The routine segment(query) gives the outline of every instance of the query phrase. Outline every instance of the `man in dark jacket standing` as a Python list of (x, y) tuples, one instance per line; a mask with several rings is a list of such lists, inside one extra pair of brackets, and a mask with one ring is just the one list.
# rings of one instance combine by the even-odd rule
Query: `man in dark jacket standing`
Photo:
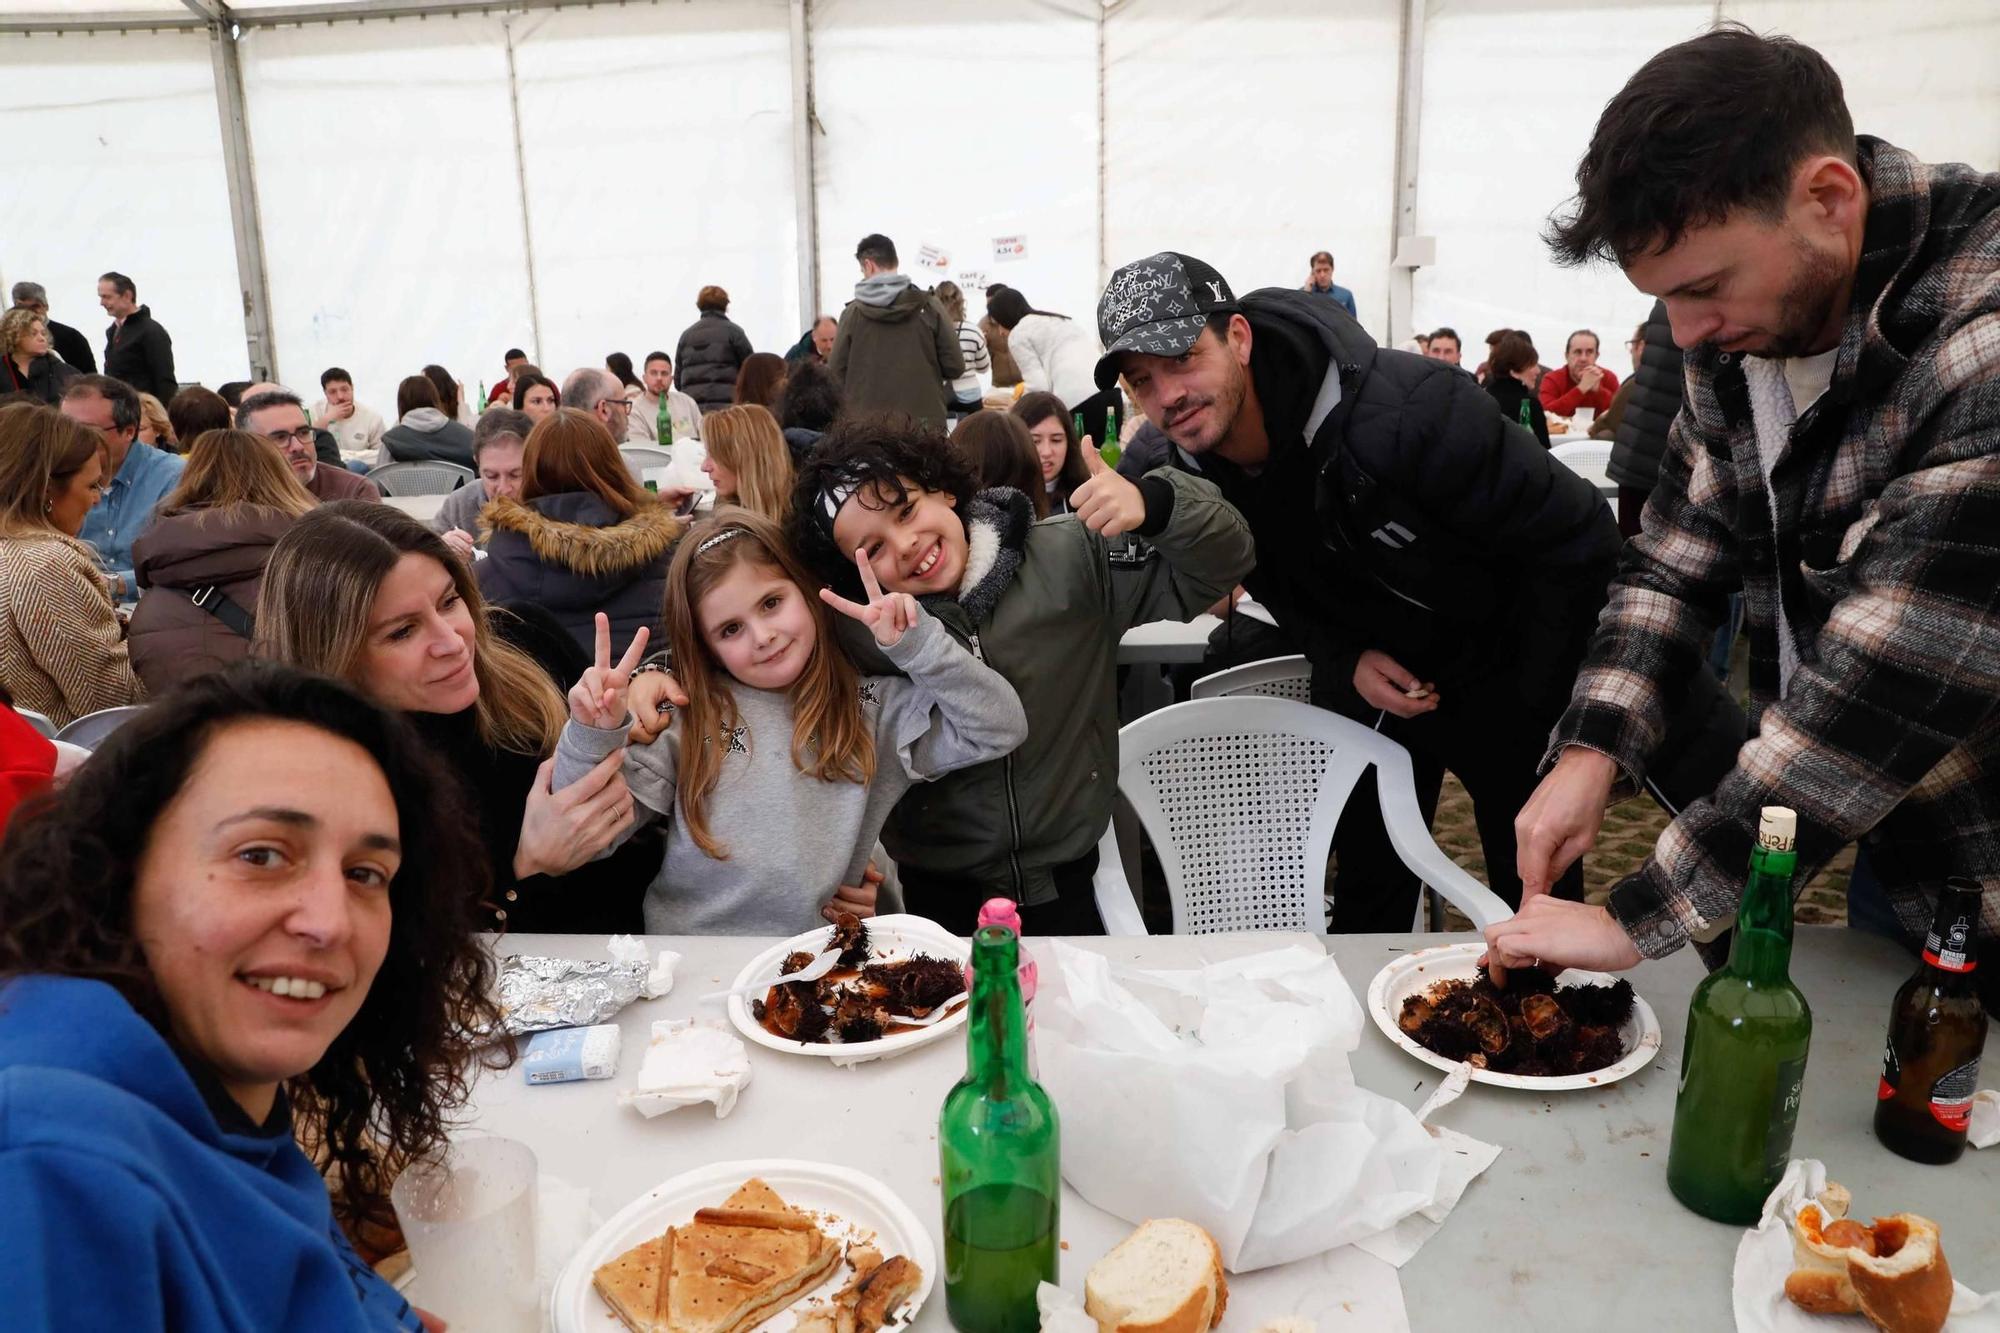
[(97, 366), (87, 337), (74, 327), (58, 322), (49, 317), (49, 307), (46, 291), (42, 284), (24, 281), (13, 284), (12, 293), (14, 306), (31, 310), (41, 317), (48, 329), (53, 351), (62, 362), (85, 374), (96, 374)]
[(861, 241), (855, 254), (864, 275), (840, 320), (828, 366), (843, 387), (849, 408), (864, 411), (898, 410), (938, 430), (945, 424), (945, 383), (963, 374), (964, 364), (956, 328), (935, 301), (898, 272), (898, 255), (891, 239), (873, 233)]
[(153, 317), (149, 307), (138, 304), (135, 285), (131, 278), (115, 271), (104, 274), (98, 281), (99, 302), (114, 321), (108, 329), (103, 372), (130, 385), (139, 392), (152, 394), (163, 404), (171, 402), (178, 389), (170, 335)]
[(1680, 410), (1684, 393), (1682, 352), (1674, 343), (1664, 300), (1656, 302), (1642, 329), (1642, 346), (1632, 379), (1627, 387), (1607, 472), (1618, 487), (1618, 519), (1621, 532), (1628, 537), (1639, 533), (1639, 515), (1658, 479), (1661, 459), (1666, 450), (1669, 430)]
[[(1507, 420), (1472, 377), (1425, 357), (1380, 348), (1338, 304), (1298, 290), (1264, 289), (1238, 301), (1218, 272), (1186, 255), (1161, 253), (1119, 269), (1100, 302), (1100, 386), (1122, 377), (1140, 411), (1171, 440), (1180, 464), (1210, 479), (1246, 517), (1257, 544), (1257, 566), (1245, 583), (1311, 660), (1313, 701), (1379, 730), (1410, 749), (1425, 817), (1432, 815), (1447, 768), (1471, 793), (1494, 892), (1518, 902), (1513, 824), (1601, 605), (1620, 543), (1615, 523), (1597, 491)], [(1417, 886), (1389, 845), (1371, 778), (1351, 795), (1338, 830), (1334, 926), (1339, 931), (1408, 930)], [(1581, 874), (1573, 869), (1560, 891), (1581, 899)]]

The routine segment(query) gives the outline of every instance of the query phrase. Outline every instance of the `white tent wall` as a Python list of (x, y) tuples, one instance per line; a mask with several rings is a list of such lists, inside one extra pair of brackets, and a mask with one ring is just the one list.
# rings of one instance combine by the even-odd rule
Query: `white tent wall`
[[(538, 288), (543, 367), (554, 378), (622, 349), (637, 363), (652, 349), (674, 353), (679, 334), (697, 318), (695, 295), (704, 284), (720, 284), (731, 296), (730, 313), (759, 349), (784, 351), (800, 330), (788, 5), (782, 0), (701, 0), (681, 3), (530, 13), (512, 19), (528, 198)], [(512, 197), (506, 182), (493, 182), (494, 198)]]
[(75, 326), (89, 339), (101, 367), (107, 318), (97, 304), (96, 279), (108, 269), (126, 273), (173, 339), (177, 369), (184, 379), (219, 367), (239, 376), (248, 363), (209, 44), (204, 32), (0, 37), (0, 180), (0, 282), (35, 281), (47, 287), (53, 319)]
[[(818, 124), (825, 130), (816, 140), (821, 308), (838, 316), (859, 277), (854, 248), (865, 234), (883, 232), (897, 244), (902, 271), (918, 283), (1000, 281), (1019, 288), (1040, 308), (1089, 319), (1097, 292), (1097, 24), (1092, 0), (813, 0), (811, 41)], [(1018, 236), (1026, 244), (1023, 257), (995, 262), (994, 239)], [(983, 295), (968, 294), (968, 314), (983, 312)]]
[[(1602, 108), (1637, 68), (1663, 48), (1702, 32), (1718, 15), (1708, 0), (1607, 5), (1595, 0), (1430, 0), (1426, 40), (1417, 230), (1438, 238), (1437, 263), (1415, 275), (1415, 327), (1454, 326), (1467, 341), (1468, 365), (1483, 358), (1482, 338), (1496, 326), (1525, 328), (1547, 365), (1559, 364), (1568, 332), (1588, 326), (1601, 334), (1605, 361), (1622, 377), (1630, 367), (1622, 344), (1653, 304), (1609, 265), (1567, 271), (1550, 264), (1539, 231), (1574, 193), (1574, 172)], [(1888, 10), (1877, 0), (1733, 0), (1721, 12), (1762, 32), (1784, 33), (1818, 49), (1840, 73), (1857, 129), (1886, 138), (1930, 161), (1966, 161), (1985, 170), (2000, 169), (2000, 5), (1984, 0), (1910, 0)]]
[[(398, 378), (435, 359), (473, 385), (496, 374), (499, 350), (520, 344), (557, 375), (612, 351), (672, 347), (701, 284), (723, 284), (755, 345), (781, 351), (815, 312), (799, 309), (790, 0), (660, 0), (656, 3), (244, 29), (239, 46), (268, 268), (275, 350), (282, 376), (308, 395), (329, 363), (353, 370), (363, 399), (388, 414)], [(1387, 336), (1402, 0), (809, 0), (820, 309), (838, 312), (852, 290), (854, 242), (874, 229), (896, 238), (913, 279), (1006, 280), (1041, 306), (1088, 319), (1108, 267), (1169, 246), (1210, 259), (1241, 289), (1301, 282), (1308, 253), (1331, 248), (1371, 333)], [(1602, 105), (1643, 60), (1724, 15), (1813, 44), (1841, 71), (1857, 125), (1928, 158), (2000, 167), (2000, 4), (1989, 1), (1760, 0), (1425, 0), (1416, 232), (1437, 238), (1436, 263), (1414, 274), (1414, 325), (1458, 327), (1474, 361), (1490, 327), (1526, 326), (1551, 362), (1570, 328), (1597, 327), (1622, 372), (1622, 338), (1650, 304), (1611, 269), (1558, 270), (1538, 234), (1573, 190), (1573, 169)], [(213, 384), (246, 374), (247, 362), (209, 37), (196, 30), (0, 37), (0, 173), (21, 187), (0, 196), (0, 278), (46, 283), (57, 315), (102, 341), (93, 283), (106, 267), (129, 272), (174, 338), (182, 378)], [(25, 12), (157, 11), (170, 22), (190, 14), (165, 0), (0, 0), (0, 19)], [(1019, 237), (1024, 255), (996, 262), (998, 237)]]
[(1326, 248), (1336, 256), (1336, 281), (1354, 291), (1363, 326), (1378, 337), (1386, 334), (1397, 112), (1401, 0), (1350, 0), (1337, 6), (1315, 0), (1130, 0), (1109, 13), (1106, 28), (1106, 259), (1110, 267), (1168, 248), (1190, 253), (1214, 265), (1240, 294), (1261, 286), (1303, 284), (1312, 252)]
[(311, 404), (323, 369), (338, 364), (355, 376), (357, 398), (393, 422), (396, 384), (429, 362), (445, 365), (475, 393), (477, 379), (497, 376), (504, 347), (531, 345), (527, 276), (507, 86), (505, 39), (499, 15), (259, 29), (244, 32), (239, 48), (258, 186), (280, 377)]

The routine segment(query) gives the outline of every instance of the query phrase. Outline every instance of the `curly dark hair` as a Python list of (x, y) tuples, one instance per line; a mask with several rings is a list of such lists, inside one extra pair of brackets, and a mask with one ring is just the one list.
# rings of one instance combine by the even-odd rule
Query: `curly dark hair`
[(840, 416), (844, 406), (844, 392), (840, 383), (824, 364), (807, 360), (793, 365), (785, 381), (778, 414), (782, 427), (826, 432)]
[(1671, 249), (1686, 231), (1717, 223), (1739, 208), (1769, 221), (1782, 217), (1795, 170), (1811, 156), (1828, 153), (1855, 164), (1858, 145), (1838, 74), (1817, 51), (1789, 38), (1761, 36), (1738, 22), (1724, 22), (1705, 34), (1668, 48), (1648, 60), (1605, 107), (1576, 171), (1577, 195), (1567, 214), (1551, 221), (1543, 236), (1556, 262), (1569, 267), (1604, 258), (1623, 264)]
[(864, 596), (852, 553), (840, 551), (820, 497), (831, 488), (859, 487), (853, 502), (878, 507), (870, 502), (886, 496), (880, 507), (899, 506), (909, 501), (911, 488), (953, 495), (962, 519), (978, 487), (972, 469), (938, 429), (897, 411), (847, 415), (832, 427), (798, 471), (787, 529), (788, 541), (808, 568), (844, 597), (857, 598)]
[[(107, 982), (164, 1036), (172, 1025), (131, 924), (136, 875), (156, 821), (181, 790), (210, 740), (232, 724), (261, 718), (303, 723), (360, 745), (382, 770), (395, 800), (400, 827), (422, 835), (404, 837), (402, 863), (389, 887), (392, 921), (386, 956), (357, 1015), (312, 1068), (287, 1083), (301, 1135), (311, 1137), (335, 1187), (336, 1214), (352, 1232), (358, 1220), (388, 1217), (388, 1189), (401, 1166), (444, 1148), (447, 1117), (467, 1100), (474, 1034), (499, 1031), (492, 956), (475, 935), (475, 906), (488, 890), (486, 861), (457, 789), (407, 724), (333, 681), (268, 663), (246, 663), (188, 683), (115, 732), (58, 793), (44, 789), (15, 814), (0, 845), (0, 978), (39, 972)], [(510, 1061), (513, 1047), (503, 1042), (492, 1061)]]

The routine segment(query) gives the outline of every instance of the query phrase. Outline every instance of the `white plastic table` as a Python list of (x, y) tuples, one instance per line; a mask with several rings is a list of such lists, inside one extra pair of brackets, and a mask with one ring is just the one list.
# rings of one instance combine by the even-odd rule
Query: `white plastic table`
[[(1740, 1229), (1708, 1222), (1682, 1209), (1665, 1188), (1664, 1171), (1687, 998), (1702, 969), (1690, 951), (1636, 969), (1632, 980), (1657, 1011), (1665, 1036), (1662, 1052), (1642, 1074), (1598, 1090), (1549, 1097), (1475, 1085), (1438, 1122), (1502, 1146), (1498, 1161), (1472, 1185), (1446, 1225), (1400, 1273), (1408, 1323), (1361, 1304), (1327, 1255), (1232, 1279), (1227, 1328), (1248, 1330), (1280, 1314), (1313, 1317), (1323, 1330), (1607, 1328), (1717, 1330), (1730, 1328), (1729, 1281)], [(694, 997), (725, 985), (769, 941), (743, 938), (651, 939), (684, 955), (674, 992), (621, 1013), (624, 1043), (616, 1079), (528, 1088), (518, 1069), (481, 1077), (469, 1115), (474, 1127), (531, 1143), (544, 1171), (589, 1189), (602, 1218), (671, 1176), (715, 1161), (796, 1156), (847, 1164), (883, 1180), (930, 1225), (940, 1249), (936, 1116), (945, 1092), (964, 1070), (963, 1033), (892, 1060), (847, 1069), (750, 1045), (754, 1079), (726, 1120), (699, 1105), (649, 1120), (616, 1104), (616, 1092), (631, 1085), (654, 1019), (721, 1014)], [(2000, 1149), (1969, 1153), (1953, 1168), (1920, 1167), (1889, 1154), (1868, 1131), (1890, 996), (1912, 965), (1894, 945), (1840, 928), (1800, 928), (1793, 972), (1815, 1010), (1815, 1033), (1795, 1151), (1820, 1158), (1853, 1191), (1857, 1212), (1916, 1210), (1940, 1222), (1954, 1273), (1978, 1290), (2000, 1286)], [(1312, 936), (1240, 935), (1077, 941), (1113, 957), (1153, 968), (1184, 966), (1307, 941)], [(1402, 1052), (1370, 1024), (1352, 1064), (1360, 1084), (1416, 1106), (1441, 1075)], [(1090, 1264), (1131, 1228), (1064, 1189), (1062, 1285), (1078, 1292)], [(1464, 937), (1400, 935), (1327, 939), (1357, 996), (1397, 953)], [(600, 958), (603, 941), (585, 936), (504, 936), (500, 951)], [(916, 1319), (917, 1330), (948, 1329), (940, 1290)]]
[(1134, 626), (1121, 637), (1118, 664), (1159, 663), (1183, 664), (1200, 662), (1206, 652), (1209, 636), (1222, 622), (1215, 616), (1203, 614), (1188, 622), (1168, 620)]

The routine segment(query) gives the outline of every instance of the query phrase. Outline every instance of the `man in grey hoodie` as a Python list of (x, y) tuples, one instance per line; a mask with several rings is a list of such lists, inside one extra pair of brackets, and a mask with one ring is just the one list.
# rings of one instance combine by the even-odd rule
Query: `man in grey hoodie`
[(964, 363), (955, 327), (935, 301), (898, 272), (898, 255), (891, 239), (873, 233), (861, 241), (855, 254), (864, 276), (841, 317), (829, 363), (833, 375), (842, 383), (848, 408), (865, 411), (897, 410), (940, 430), (946, 419), (947, 382), (963, 374)]

